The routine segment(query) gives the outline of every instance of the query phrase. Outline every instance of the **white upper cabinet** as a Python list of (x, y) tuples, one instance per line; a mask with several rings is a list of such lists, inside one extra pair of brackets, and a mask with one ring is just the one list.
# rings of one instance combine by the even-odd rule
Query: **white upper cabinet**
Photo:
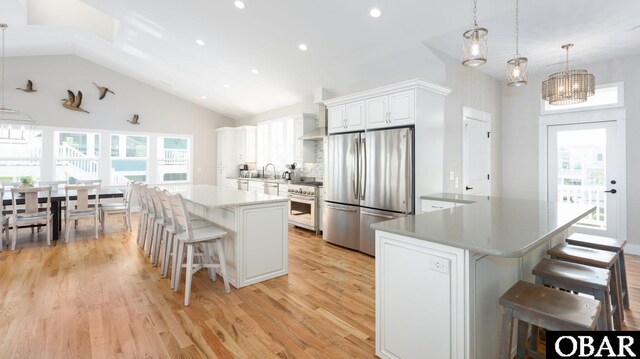
[(327, 108), (328, 118), (328, 129), (329, 133), (334, 133), (346, 131), (345, 128), (345, 105), (340, 105), (336, 106)]
[(411, 90), (409, 91), (396, 93), (389, 95), (389, 125), (396, 126), (415, 123), (415, 90)]
[(363, 130), (365, 129), (365, 123), (364, 119), (365, 113), (365, 101), (357, 101), (355, 102), (349, 103), (342, 105), (328, 107), (328, 129), (329, 133), (349, 132)]
[(366, 116), (367, 128), (372, 128), (383, 127), (387, 126), (389, 117), (388, 104), (389, 100), (388, 96), (382, 96), (366, 100)]
[(411, 90), (373, 98), (367, 100), (367, 111), (366, 115), (367, 129), (401, 126), (407, 125), (411, 125), (415, 123), (415, 90)]
[(239, 163), (256, 162), (256, 148), (257, 132), (256, 127), (252, 126), (242, 126), (236, 128), (237, 159)]
[(230, 167), (235, 167), (237, 163), (236, 160), (236, 132), (235, 128), (225, 127), (216, 130), (217, 134), (217, 167), (229, 168)]

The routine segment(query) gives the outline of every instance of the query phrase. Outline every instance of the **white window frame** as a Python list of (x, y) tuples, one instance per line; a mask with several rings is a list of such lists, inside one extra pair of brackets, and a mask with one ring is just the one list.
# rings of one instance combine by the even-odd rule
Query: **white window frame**
[[(190, 183), (192, 182), (193, 164), (193, 137), (186, 135), (169, 135), (163, 134), (161, 135), (157, 135), (155, 139), (157, 144), (157, 150), (163, 149), (165, 146), (160, 144), (160, 141), (169, 138), (183, 139), (187, 140), (187, 153), (188, 158), (187, 165), (187, 176), (186, 180), (172, 181), (167, 181), (160, 177), (160, 171), (157, 170), (157, 174), (156, 181), (163, 184), (171, 184)], [(165, 159), (157, 156), (156, 162), (155, 164), (157, 169), (159, 168), (160, 162)]]
[[(59, 133), (65, 133), (83, 134), (87, 135), (87, 152), (91, 151), (92, 155), (90, 157), (87, 153), (87, 158), (79, 161), (93, 161), (97, 162), (97, 166), (98, 178), (103, 178), (103, 184), (104, 182), (104, 177), (103, 173), (105, 170), (104, 162), (100, 160), (104, 155), (104, 134), (97, 130), (85, 129), (54, 128), (50, 133), (53, 137), (52, 140), (53, 146), (51, 149), (52, 157), (52, 163), (51, 165), (52, 171), (48, 177), (44, 177), (45, 172), (41, 170), (41, 177), (45, 180), (59, 180), (56, 176), (57, 160), (71, 160), (75, 157), (59, 157), (57, 149), (59, 145)], [(92, 143), (88, 135), (98, 135), (100, 146), (98, 149), (98, 155), (97, 157), (94, 152), (95, 148), (93, 145), (90, 149), (88, 144)], [(43, 137), (43, 153), (45, 152), (44, 141)], [(43, 154), (43, 162), (45, 158)]]
[[(149, 159), (150, 155), (149, 151), (151, 139), (149, 135), (145, 134), (139, 134), (123, 133), (117, 132), (119, 133), (109, 133), (109, 171), (112, 172), (113, 167), (112, 165), (114, 160), (119, 161), (138, 161), (143, 160), (147, 163), (145, 164), (146, 169), (145, 174), (146, 178), (145, 182), (149, 182), (149, 177), (150, 166)], [(127, 137), (142, 137), (146, 138), (146, 157), (127, 157), (126, 154), (127, 148), (126, 143)], [(119, 141), (118, 148), (119, 152), (119, 156), (113, 157), (111, 152), (112, 140), (112, 136), (118, 136)], [(122, 185), (120, 184), (110, 182), (113, 177), (114, 173), (110, 173), (108, 184), (113, 185)], [(126, 156), (120, 156), (124, 152)], [(126, 174), (121, 176), (126, 177)]]
[(52, 180), (55, 175), (55, 164), (58, 156), (55, 154), (56, 144), (55, 132), (70, 132), (93, 133), (100, 134), (101, 138), (99, 164), (99, 175), (103, 182), (104, 186), (113, 186), (110, 182), (111, 176), (111, 135), (121, 135), (144, 136), (148, 137), (147, 179), (147, 183), (152, 183), (157, 177), (157, 167), (158, 163), (157, 152), (158, 137), (172, 137), (188, 139), (190, 144), (189, 153), (189, 171), (187, 176), (188, 181), (183, 183), (191, 183), (193, 177), (194, 159), (193, 155), (194, 141), (193, 135), (185, 134), (148, 132), (138, 131), (114, 130), (62, 127), (41, 126), (38, 129), (42, 131), (42, 155), (40, 167), (40, 180)]
[(540, 116), (585, 111), (599, 110), (613, 108), (624, 108), (624, 82), (615, 82), (613, 83), (601, 84), (595, 86), (596, 96), (599, 89), (613, 88), (617, 88), (617, 101), (613, 103), (593, 105), (589, 104), (589, 100), (572, 108), (558, 109), (553, 109), (553, 107), (547, 108), (547, 101), (540, 99)]

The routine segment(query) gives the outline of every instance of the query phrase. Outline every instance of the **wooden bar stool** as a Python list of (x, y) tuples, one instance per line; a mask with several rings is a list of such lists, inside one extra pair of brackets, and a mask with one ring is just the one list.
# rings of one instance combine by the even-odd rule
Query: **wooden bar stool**
[(589, 331), (597, 329), (597, 322), (601, 309), (601, 303), (596, 300), (575, 295), (565, 292), (536, 285), (523, 281), (519, 281), (500, 297), (499, 303), (504, 309), (502, 324), (500, 351), (500, 359), (511, 359), (511, 343), (513, 324), (513, 319), (518, 319), (517, 338), (517, 351), (516, 358), (523, 358), (527, 355), (539, 358), (545, 357), (533, 349), (525, 347), (530, 326), (534, 325), (549, 330), (585, 330)]
[(607, 269), (611, 272), (611, 292), (613, 308), (611, 312), (615, 314), (613, 316), (614, 328), (621, 331), (621, 322), (624, 321), (624, 312), (622, 309), (622, 298), (620, 290), (621, 286), (620, 279), (617, 253), (561, 243), (546, 252), (553, 259), (557, 259), (576, 263), (600, 268)]
[(552, 286), (557, 288), (590, 295), (600, 302), (602, 306), (601, 314), (598, 321), (598, 328), (602, 330), (608, 330), (612, 328), (612, 316), (610, 312), (611, 303), (610, 292), (610, 270), (599, 268), (568, 262), (544, 258), (533, 268), (532, 273), (536, 278), (536, 284), (548, 286)]
[(621, 288), (623, 299), (624, 308), (629, 308), (629, 295), (626, 274), (626, 269), (624, 253), (624, 248), (626, 245), (626, 240), (607, 237), (590, 235), (579, 233), (574, 233), (567, 238), (567, 243), (574, 245), (613, 252), (618, 254), (620, 274)]

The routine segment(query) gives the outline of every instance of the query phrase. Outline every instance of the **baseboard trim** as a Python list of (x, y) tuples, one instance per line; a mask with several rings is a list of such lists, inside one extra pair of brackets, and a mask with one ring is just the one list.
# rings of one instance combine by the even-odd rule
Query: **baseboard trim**
[(627, 244), (625, 247), (625, 253), (635, 255), (640, 255), (640, 245), (631, 244)]

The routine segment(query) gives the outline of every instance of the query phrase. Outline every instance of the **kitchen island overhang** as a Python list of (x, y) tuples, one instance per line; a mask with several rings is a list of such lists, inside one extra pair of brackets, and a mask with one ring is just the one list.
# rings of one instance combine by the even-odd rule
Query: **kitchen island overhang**
[(208, 185), (165, 185), (160, 187), (172, 193), (181, 194), (186, 201), (190, 212), (215, 224), (227, 232), (224, 242), (225, 254), (230, 284), (239, 289), (243, 287), (288, 274), (288, 198), (232, 189), (233, 188)]
[(465, 205), (379, 223), (372, 225), (376, 232), (376, 354), (384, 358), (413, 357), (422, 353), (432, 353), (434, 358), (482, 358), (497, 357), (500, 334), (501, 311), (498, 305), (498, 297), (519, 280), (535, 281), (530, 271), (550, 247), (564, 240), (571, 226), (596, 210), (594, 206), (570, 205), (530, 200), (448, 194), (439, 194), (421, 197), (441, 201), (456, 201)]

